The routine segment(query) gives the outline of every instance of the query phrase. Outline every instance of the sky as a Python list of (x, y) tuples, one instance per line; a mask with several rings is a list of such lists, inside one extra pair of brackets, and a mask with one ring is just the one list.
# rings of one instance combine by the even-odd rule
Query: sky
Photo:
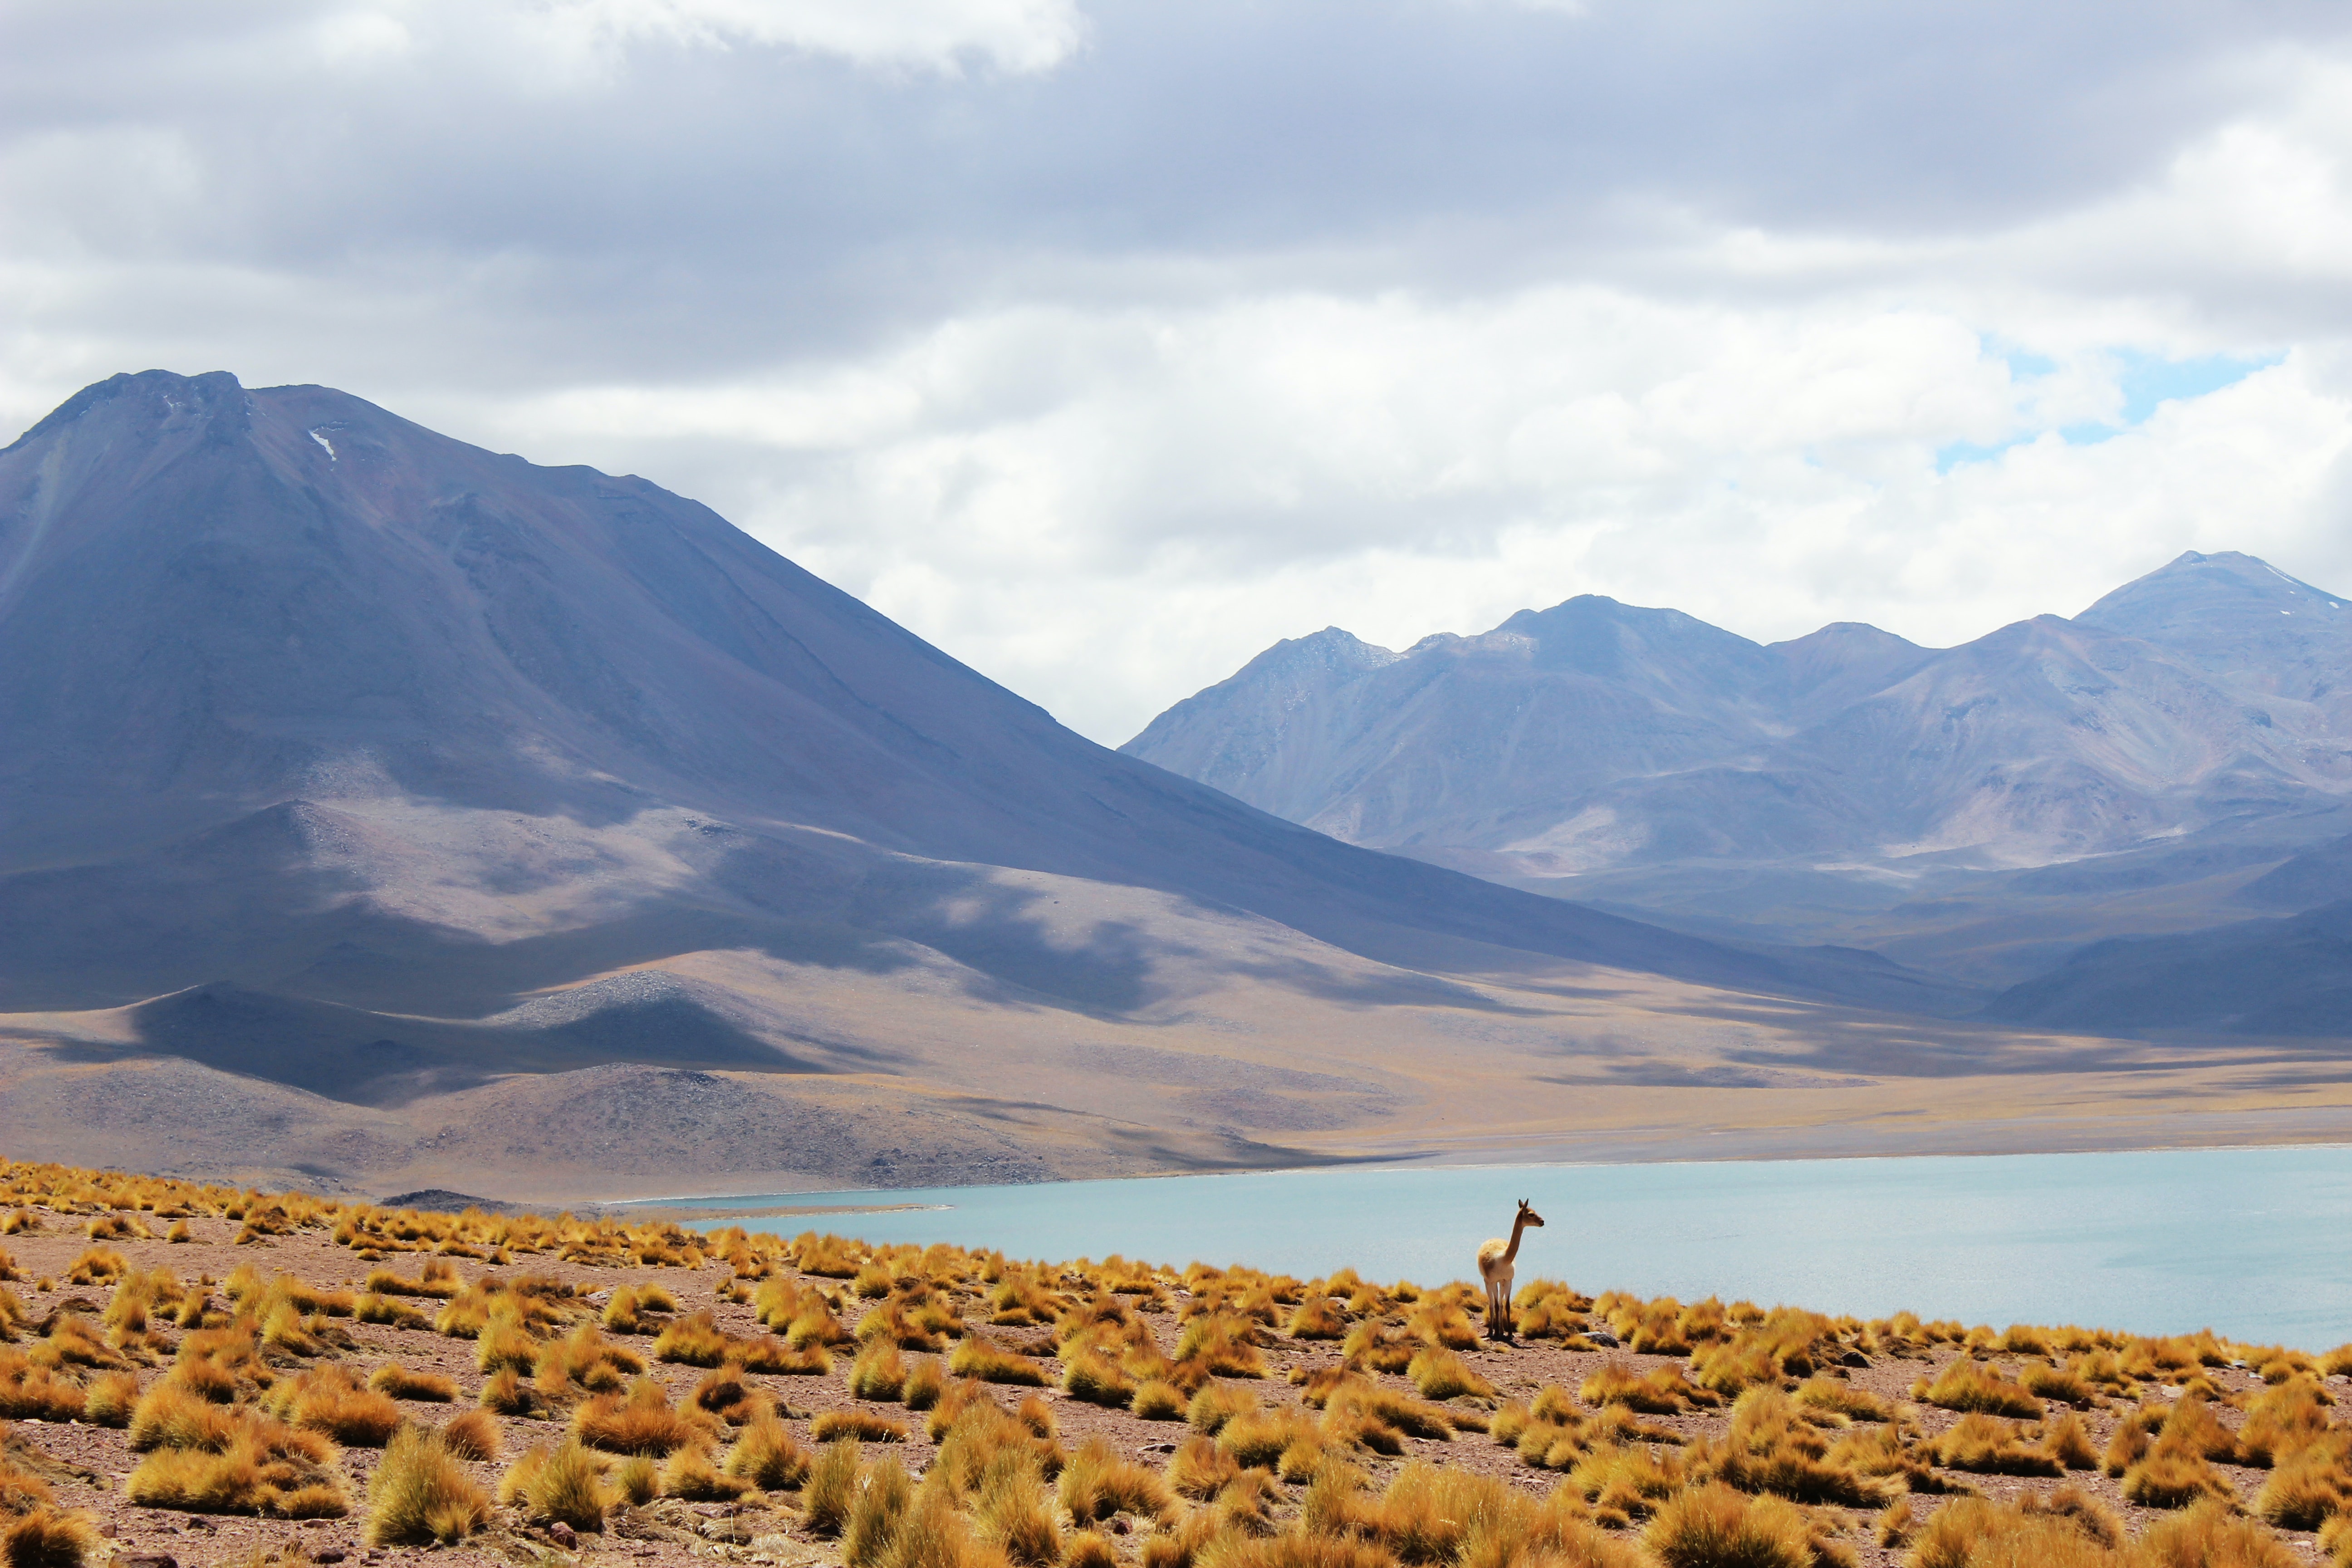
[(245, 0), (234, 6), (0, 0), (0, 425), (7, 439), (89, 381), (148, 367), (336, 385), (450, 435), (535, 459), (637, 473), (698, 500), (1106, 744), (1276, 641), (1334, 625), (1392, 647), (1590, 592), (1683, 610), (1763, 642), (1853, 619), (1944, 647), (2035, 613), (2068, 614), (2186, 550), (2245, 550), (2328, 589), (2352, 589), (2352, 8), (2326, 3), (1733, 0)]

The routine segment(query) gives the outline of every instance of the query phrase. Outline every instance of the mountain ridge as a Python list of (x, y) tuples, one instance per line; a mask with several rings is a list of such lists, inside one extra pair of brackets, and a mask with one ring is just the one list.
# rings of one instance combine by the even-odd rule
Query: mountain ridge
[[(1581, 1084), (1702, 1082), (1726, 1052), (1803, 1052), (1795, 1031), (1817, 1016), (1909, 1061), (1902, 1038), (1950, 1028), (1950, 1060), (2011, 1060), (2017, 1042), (1948, 1022), (1990, 994), (1837, 944), (1706, 939), (1341, 842), (1088, 741), (686, 500), (647, 482), (481, 451), (334, 390), (147, 372), (95, 384), (0, 453), (0, 719), (16, 744), (0, 757), (0, 1089), (24, 1144), (156, 1127), (156, 1084), (228, 1110), (173, 1136), (234, 1169), (237, 1115), (276, 1130), (249, 1169), (320, 1171), (364, 1185), (499, 1186), (494, 1119), (522, 1104), (570, 1107), (635, 1082), (614, 1065), (725, 1083), (747, 1126), (855, 1125), (856, 1138), (757, 1167), (760, 1181), (839, 1182), (856, 1140), (922, 1128), (896, 1170), (1002, 1172), (1006, 1136), (1036, 1144), (1022, 1171), (1056, 1175), (1312, 1161), (1435, 1125), (1557, 1125), (1620, 1102)], [(1561, 1069), (1664, 1033), (1694, 1065), (1625, 1077)], [(1302, 662), (1379, 662), (1328, 637)], [(1812, 1083), (1822, 1075), (1744, 1068), (1740, 1082)], [(490, 1163), (440, 1170), (436, 1149)]]

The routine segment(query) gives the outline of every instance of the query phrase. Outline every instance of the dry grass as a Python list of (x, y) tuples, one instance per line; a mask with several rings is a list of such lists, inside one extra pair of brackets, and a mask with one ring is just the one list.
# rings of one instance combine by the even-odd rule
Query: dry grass
[(849, 1373), (848, 1387), (853, 1396), (860, 1399), (896, 1402), (901, 1398), (908, 1376), (906, 1365), (896, 1342), (879, 1337), (867, 1344), (856, 1358)]
[(659, 1485), (661, 1495), (690, 1501), (734, 1501), (757, 1489), (750, 1480), (722, 1470), (703, 1449), (684, 1447), (672, 1454), (660, 1471)]
[(1423, 1398), (1444, 1400), (1467, 1395), (1488, 1397), (1495, 1394), (1494, 1386), (1474, 1371), (1452, 1350), (1442, 1345), (1424, 1348), (1412, 1358), (1405, 1373)]
[[(902, 1466), (894, 1458), (864, 1466), (860, 1472), (857, 1491), (842, 1534), (843, 1562), (850, 1568), (877, 1568), (898, 1542), (913, 1498), (912, 1485)], [(959, 1538), (940, 1528), (944, 1521), (927, 1520), (920, 1539), (905, 1543), (910, 1548), (929, 1547), (930, 1551), (909, 1550), (897, 1554), (900, 1563), (910, 1557), (917, 1563), (954, 1550)]]
[(1805, 1517), (1797, 1509), (1774, 1497), (1748, 1497), (1718, 1483), (1688, 1489), (1663, 1503), (1643, 1533), (1643, 1543), (1665, 1568), (1814, 1568), (1814, 1555)]
[(849, 1526), (849, 1510), (858, 1496), (858, 1448), (856, 1438), (844, 1437), (835, 1444), (827, 1444), (809, 1469), (809, 1481), (799, 1489), (803, 1520), (816, 1535), (838, 1535)]
[(458, 1391), (453, 1380), (438, 1373), (413, 1372), (395, 1363), (385, 1363), (369, 1377), (368, 1387), (394, 1399), (433, 1403), (453, 1403)]
[(458, 1454), (453, 1453), (441, 1434), (405, 1425), (393, 1438), (370, 1484), (365, 1538), (372, 1546), (456, 1542), (481, 1529), (488, 1518), (490, 1499), (467, 1475)]
[[(111, 1300), (37, 1321), (0, 1290), (0, 1414), (129, 1423), (141, 1456), (130, 1491), (171, 1506), (291, 1515), (344, 1506), (326, 1430), (362, 1442), (385, 1426), (390, 1395), (454, 1403), (455, 1385), (392, 1366), (356, 1387), (339, 1314), (414, 1323), (420, 1296), (490, 1373), (483, 1399), (436, 1438), (451, 1462), (499, 1430), (488, 1409), (570, 1414), (575, 1490), (599, 1500), (712, 1501), (797, 1487), (815, 1532), (842, 1533), (851, 1568), (1238, 1567), (1321, 1563), (1423, 1568), (1652, 1568), (1675, 1562), (1851, 1563), (1874, 1534), (1914, 1568), (2258, 1568), (2282, 1561), (2273, 1526), (2320, 1531), (2319, 1552), (2352, 1567), (2352, 1440), (2320, 1379), (2352, 1365), (2352, 1346), (2322, 1358), (2287, 1348), (2016, 1324), (2002, 1331), (1902, 1315), (1869, 1322), (1736, 1302), (1582, 1297), (1546, 1281), (1519, 1293), (1521, 1331), (1564, 1341), (1603, 1321), (1638, 1354), (1689, 1356), (1688, 1366), (1608, 1364), (1584, 1388), (1591, 1410), (1557, 1387), (1496, 1409), (1471, 1362), (1473, 1287), (1377, 1287), (1345, 1270), (1322, 1281), (1192, 1265), (1181, 1277), (1136, 1263), (1012, 1264), (992, 1255), (725, 1232), (698, 1237), (663, 1221), (398, 1214), (352, 1204), (0, 1164), (0, 1208), (53, 1201), (91, 1241), (82, 1271), (114, 1284)], [(848, 1391), (921, 1411), (940, 1447), (919, 1489), (894, 1459), (862, 1465), (855, 1440), (801, 1448), (758, 1381), (771, 1372), (824, 1372), (849, 1300), (862, 1298)], [(247, 1241), (316, 1229), (378, 1268), (356, 1298), (245, 1265), (222, 1288), (117, 1265), (109, 1237), (150, 1236), (182, 1215), (230, 1219)], [(533, 1251), (586, 1268), (720, 1264), (717, 1302), (751, 1302), (769, 1334), (747, 1338), (635, 1279), (584, 1301), (587, 1287), (516, 1279), (510, 1265)], [(2165, 1384), (2186, 1391), (2176, 1405), (2124, 1405), (2105, 1458), (2133, 1500), (2169, 1510), (2137, 1542), (2097, 1503), (2053, 1482), (2059, 1466), (2091, 1463), (2090, 1416)], [(1551, 1492), (1442, 1468), (1381, 1461), (1473, 1429), (1564, 1478)], [(1914, 1394), (1961, 1415), (1931, 1440), (1912, 1412), (1845, 1380), (1857, 1358), (1933, 1360)], [(1083, 1409), (1093, 1402), (1147, 1419), (1194, 1421), (1164, 1464), (1123, 1458), (1089, 1435), (1149, 1431)], [(677, 1407), (639, 1378), (647, 1361), (599, 1332), (597, 1319), (707, 1373)], [(1339, 1349), (1294, 1372), (1276, 1410), (1229, 1379), (1262, 1377), (1277, 1331)], [(1033, 1387), (1061, 1382), (1076, 1451), (1056, 1434), (1055, 1407), (1033, 1395), (1017, 1415), (954, 1368)], [(2217, 1461), (2269, 1467), (2252, 1519), (2231, 1517)], [(1051, 1331), (1054, 1352), (963, 1333), (964, 1317)], [(1698, 1412), (1738, 1397), (1721, 1436), (1650, 1423)], [(551, 1473), (544, 1447), (509, 1471), (518, 1502)], [(838, 1290), (793, 1274), (794, 1260), (845, 1264)], [(1985, 1503), (1958, 1474), (2027, 1475), (1981, 1486), (2019, 1501)], [(2238, 1363), (2263, 1384), (2221, 1411)], [(892, 1436), (844, 1414), (816, 1430)], [(394, 1253), (441, 1249), (416, 1280)], [(0, 1473), (0, 1523), (51, 1502), (14, 1504)], [(497, 1261), (469, 1286), (448, 1258)], [(1903, 1491), (1961, 1493), (1936, 1512)]]
[(897, 1443), (905, 1441), (908, 1429), (905, 1424), (863, 1410), (836, 1410), (824, 1413), (812, 1424), (812, 1437), (822, 1444), (843, 1438), (865, 1442)]
[(2042, 1417), (2044, 1410), (2042, 1401), (2020, 1384), (2002, 1378), (1988, 1368), (1964, 1357), (1952, 1360), (1933, 1381), (1922, 1378), (1911, 1389), (1912, 1397), (1949, 1410), (2030, 1419)]
[(1932, 1444), (1935, 1463), (1945, 1468), (1978, 1473), (2053, 1477), (2063, 1473), (2063, 1463), (2037, 1443), (2029, 1441), (2012, 1423), (1979, 1413), (1969, 1413)]
[(1683, 1376), (1680, 1368), (1663, 1364), (1644, 1375), (1621, 1362), (1612, 1361), (1605, 1363), (1580, 1385), (1579, 1397), (1592, 1407), (1615, 1405), (1647, 1414), (1673, 1415), (1692, 1408), (1698, 1403), (1699, 1394)]
[(1107, 1521), (1122, 1512), (1157, 1521), (1171, 1509), (1173, 1501), (1167, 1481), (1155, 1469), (1123, 1458), (1107, 1440), (1097, 1436), (1082, 1442), (1062, 1468), (1056, 1494), (1061, 1504), (1080, 1523)]
[(806, 1450), (794, 1440), (780, 1420), (766, 1415), (747, 1425), (725, 1457), (721, 1468), (726, 1474), (740, 1479), (766, 1492), (800, 1487), (808, 1477), (811, 1460)]
[(1038, 1387), (1045, 1386), (1049, 1381), (1044, 1366), (1029, 1357), (1007, 1349), (974, 1333), (963, 1340), (950, 1355), (949, 1371), (960, 1377), (970, 1377), (993, 1384)]
[(604, 1482), (604, 1464), (577, 1439), (568, 1438), (551, 1449), (535, 1447), (516, 1462), (499, 1484), (499, 1500), (525, 1507), (535, 1517), (563, 1523), (579, 1531), (601, 1532), (610, 1499)]
[(404, 1419), (395, 1402), (385, 1394), (360, 1384), (347, 1366), (330, 1363), (274, 1384), (267, 1399), (271, 1412), (299, 1427), (322, 1434), (348, 1447), (383, 1447), (401, 1427)]
[(80, 1568), (103, 1542), (91, 1517), (80, 1510), (66, 1511), (39, 1506), (0, 1525), (0, 1562), (7, 1568)]
[(572, 1430), (582, 1444), (608, 1453), (664, 1458), (679, 1447), (708, 1442), (711, 1429), (705, 1420), (674, 1409), (663, 1386), (648, 1377), (637, 1380), (625, 1395), (598, 1395), (583, 1404), (573, 1414)]

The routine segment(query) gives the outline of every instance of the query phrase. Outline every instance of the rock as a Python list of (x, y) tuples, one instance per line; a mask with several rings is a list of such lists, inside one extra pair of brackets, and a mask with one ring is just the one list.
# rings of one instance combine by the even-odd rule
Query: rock
[(322, 1564), (341, 1563), (346, 1560), (347, 1553), (339, 1548), (327, 1547), (310, 1553), (310, 1560), (314, 1563)]
[(111, 1560), (112, 1568), (179, 1568), (176, 1560), (167, 1553), (117, 1553)]
[(576, 1548), (578, 1542), (577, 1534), (568, 1523), (559, 1521), (550, 1527), (550, 1535), (559, 1545), (568, 1550)]
[(1128, 1519), (1123, 1515), (1114, 1516), (1109, 1524), (1110, 1531), (1116, 1535), (1124, 1535), (1129, 1532), (1131, 1527)]

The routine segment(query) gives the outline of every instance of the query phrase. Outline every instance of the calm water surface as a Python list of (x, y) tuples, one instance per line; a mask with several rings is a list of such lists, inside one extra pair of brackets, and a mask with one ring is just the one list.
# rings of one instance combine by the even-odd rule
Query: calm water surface
[(815, 1227), (880, 1242), (949, 1243), (1052, 1260), (1117, 1253), (1179, 1266), (1195, 1259), (1314, 1276), (1351, 1265), (1370, 1278), (1432, 1282), (1475, 1276), (1476, 1244), (1507, 1227), (1516, 1199), (1527, 1196), (1549, 1223), (1523, 1245), (1517, 1276), (1563, 1278), (1581, 1289), (1749, 1300), (1877, 1317), (1903, 1309), (1972, 1323), (2068, 1322), (2165, 1333), (2209, 1326), (2231, 1338), (2323, 1349), (2352, 1339), (2352, 1146), (2326, 1146), (2012, 1156), (1451, 1168), (1396, 1167), (696, 1200), (711, 1207), (823, 1204), (917, 1204), (916, 1211), (745, 1220), (747, 1226), (792, 1234)]

